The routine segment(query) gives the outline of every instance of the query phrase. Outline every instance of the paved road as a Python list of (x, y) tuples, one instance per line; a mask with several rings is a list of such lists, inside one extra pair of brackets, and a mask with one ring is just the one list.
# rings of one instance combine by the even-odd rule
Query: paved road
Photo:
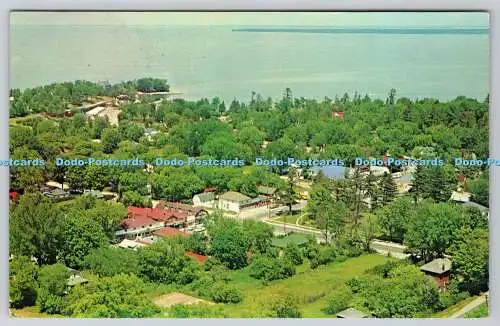
[(389, 253), (394, 257), (396, 258), (403, 259), (409, 256), (409, 255), (404, 252), (406, 248), (406, 246), (396, 243), (378, 240), (376, 239), (371, 242), (370, 247), (371, 249), (376, 251), (378, 253), (383, 255), (387, 255)]
[(480, 305), (485, 302), (486, 302), (488, 295), (489, 297), (489, 292), (487, 292), (482, 295), (471, 302), (461, 309), (450, 316), (449, 318), (463, 318), (464, 315)]

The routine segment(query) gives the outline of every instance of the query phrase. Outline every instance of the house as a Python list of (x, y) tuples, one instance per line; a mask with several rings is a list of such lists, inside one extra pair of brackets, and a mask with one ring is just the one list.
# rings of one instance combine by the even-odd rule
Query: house
[(68, 192), (61, 189), (56, 189), (49, 191), (45, 191), (44, 190), (43, 195), (52, 200), (56, 202), (58, 201), (62, 201), (71, 199), (72, 197), (72, 195)]
[(471, 193), (467, 192), (461, 192), (453, 191), (449, 200), (461, 203), (465, 203), (470, 201)]
[(344, 112), (342, 111), (340, 112), (332, 112), (332, 119), (342, 119), (340, 120), (344, 119)]
[(276, 194), (277, 190), (278, 189), (274, 187), (262, 186), (258, 186), (257, 189), (260, 195), (264, 196), (266, 198), (271, 198)]
[(354, 308), (349, 308), (337, 313), (337, 318), (349, 318), (353, 319), (358, 318), (356, 319), (362, 318), (366, 318), (369, 316), (368, 315)]
[(215, 203), (215, 193), (213, 192), (205, 192), (203, 193), (194, 195), (193, 198), (193, 202), (194, 206), (198, 206), (210, 208), (214, 207)]
[(159, 229), (153, 232), (153, 235), (162, 238), (172, 238), (178, 236), (186, 237), (189, 235), (188, 234), (184, 232), (174, 228), (170, 227), (165, 227), (161, 229)]
[(84, 193), (84, 195), (87, 195), (93, 197), (97, 199), (104, 199), (105, 197), (100, 191), (96, 191), (92, 190), (91, 191), (85, 190)]
[(451, 272), (451, 268), (452, 264), (451, 260), (447, 258), (437, 258), (421, 267), (420, 270), (425, 273), (425, 274), (434, 278), (438, 285), (441, 290), (444, 290), (449, 280)]
[(201, 207), (196, 207), (192, 205), (185, 204), (176, 202), (171, 202), (159, 201), (155, 208), (165, 208), (170, 210), (184, 213), (187, 215), (186, 222), (186, 226), (193, 226), (205, 217), (209, 213)]
[(74, 287), (72, 286), (88, 283), (88, 280), (84, 278), (80, 272), (76, 270), (68, 268), (69, 272), (70, 270), (70, 275), (66, 283), (68, 287)]
[(117, 237), (130, 237), (132, 238), (148, 236), (157, 230), (168, 226), (173, 227), (185, 227), (187, 223), (187, 219), (188, 215), (186, 213), (162, 208), (150, 208), (128, 207), (128, 217), (122, 221), (121, 225), (123, 229), (115, 233)]
[(403, 194), (409, 192), (409, 191), (412, 187), (413, 182), (415, 178), (413, 174), (411, 173), (404, 173), (399, 177), (394, 180), (399, 194)]
[(85, 114), (88, 118), (92, 118), (98, 116), (99, 114), (100, 113), (106, 109), (106, 108), (102, 106), (98, 106), (86, 112)]
[(239, 212), (241, 209), (243, 204), (252, 198), (238, 192), (232, 191), (228, 191), (220, 196), (218, 205), (219, 209), (221, 209), (234, 212)]
[(340, 180), (345, 178), (346, 173), (348, 172), (348, 168), (347, 168), (343, 166), (335, 166), (331, 165), (333, 166), (315, 167), (311, 167), (312, 176), (317, 176), (322, 171), (323, 175), (330, 179), (336, 180)]
[(123, 239), (118, 245), (118, 247), (126, 249), (131, 249), (136, 250), (139, 248), (141, 248), (147, 246), (147, 244), (141, 243), (137, 241), (127, 239)]
[(219, 196), (218, 207), (220, 209), (238, 213), (243, 209), (258, 206), (266, 202), (262, 197), (251, 198), (238, 192), (233, 191), (229, 191)]

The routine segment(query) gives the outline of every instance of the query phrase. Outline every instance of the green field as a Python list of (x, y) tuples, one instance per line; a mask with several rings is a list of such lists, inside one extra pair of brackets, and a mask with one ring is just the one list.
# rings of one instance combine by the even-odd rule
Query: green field
[(486, 303), (483, 303), (474, 309), (464, 315), (464, 318), (481, 318), (488, 317), (489, 315), (488, 307)]
[(334, 263), (327, 266), (323, 266), (311, 271), (307, 263), (298, 267), (296, 275), (288, 279), (271, 282), (268, 286), (264, 285), (259, 281), (252, 278), (248, 274), (248, 269), (244, 269), (233, 273), (231, 283), (235, 285), (244, 292), (245, 296), (243, 302), (233, 305), (224, 305), (224, 312), (229, 317), (238, 317), (242, 318), (249, 317), (262, 316), (262, 311), (266, 311), (269, 306), (270, 301), (277, 295), (293, 295), (299, 300), (299, 308), (302, 313), (304, 318), (313, 317), (315, 318), (320, 317), (327, 318), (332, 316), (326, 315), (322, 310), (326, 304), (327, 296), (337, 287), (349, 279), (362, 274), (367, 270), (377, 265), (384, 263), (390, 259), (384, 256), (369, 254), (347, 260), (341, 263)]
[(300, 246), (308, 242), (307, 241), (307, 236), (301, 234), (293, 233), (283, 237), (277, 238), (273, 238), (272, 241), (272, 245), (278, 247), (282, 248), (286, 247), (287, 244), (292, 243), (296, 244)]

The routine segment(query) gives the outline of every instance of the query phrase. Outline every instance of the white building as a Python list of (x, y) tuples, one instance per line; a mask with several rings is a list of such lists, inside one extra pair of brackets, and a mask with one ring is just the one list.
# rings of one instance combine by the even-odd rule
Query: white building
[(218, 206), (219, 209), (230, 211), (238, 213), (244, 205), (247, 202), (251, 200), (251, 198), (243, 194), (234, 191), (230, 191), (223, 194), (219, 197)]
[(193, 196), (193, 202), (194, 206), (198, 206), (210, 208), (213, 208), (215, 204), (215, 194), (212, 192), (207, 192), (205, 193), (197, 194)]

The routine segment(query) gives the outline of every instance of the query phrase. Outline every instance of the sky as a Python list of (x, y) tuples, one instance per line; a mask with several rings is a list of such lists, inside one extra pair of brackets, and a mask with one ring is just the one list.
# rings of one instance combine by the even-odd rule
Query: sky
[(358, 26), (413, 27), (489, 27), (489, 13), (469, 12), (401, 12), (397, 13), (391, 12), (338, 12), (334, 13), (316, 12), (259, 12), (255, 13), (243, 12), (12, 12), (10, 19), (12, 25), (102, 25), (165, 25), (169, 26), (190, 25), (206, 25), (279, 26), (337, 26), (341, 27)]

